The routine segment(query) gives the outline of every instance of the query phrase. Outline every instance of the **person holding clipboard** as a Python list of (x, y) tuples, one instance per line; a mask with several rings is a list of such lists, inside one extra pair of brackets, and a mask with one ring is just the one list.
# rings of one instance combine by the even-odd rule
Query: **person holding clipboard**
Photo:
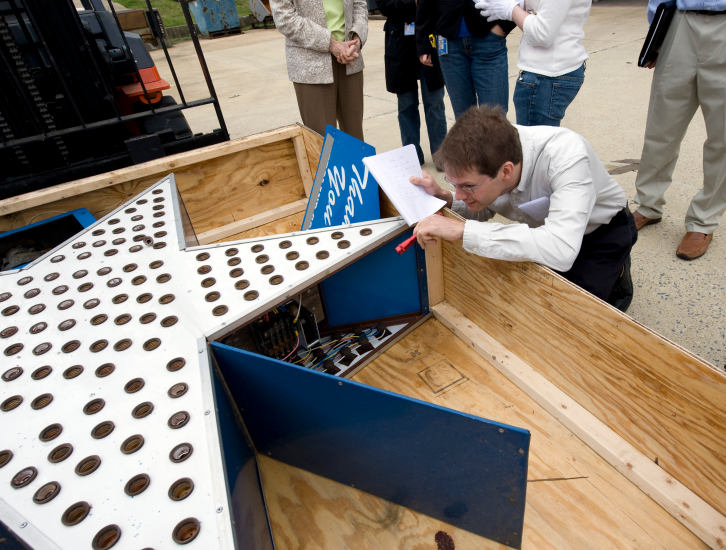
[[(462, 241), (465, 251), (490, 258), (511, 261), (534, 261), (551, 268), (573, 283), (623, 311), (627, 309), (633, 297), (633, 287), (630, 275), (630, 252), (637, 239), (637, 232), (624, 190), (608, 173), (588, 142), (583, 137), (568, 129), (548, 126), (525, 127), (512, 125), (501, 110), (484, 107), (470, 109), (457, 120), (433, 159), (444, 167), (449, 189), (442, 189), (428, 173), (408, 179), (463, 217), (465, 221), (433, 215), (419, 221), (415, 230), (420, 245), (424, 247), (440, 238), (450, 241)], [(496, 213), (518, 223), (512, 224), (488, 222)]]
[[(638, 230), (661, 221), (665, 203), (664, 194), (672, 182), (672, 175), (677, 162), (681, 143), (690, 123), (699, 106), (703, 112), (707, 133), (704, 149), (703, 166), (704, 178), (703, 187), (692, 200), (685, 218), (686, 233), (676, 251), (676, 255), (685, 260), (693, 260), (705, 254), (726, 208), (726, 0), (677, 0), (675, 11), (656, 59), (643, 65), (654, 70), (643, 148), (636, 183), (634, 202), (640, 205), (634, 215)], [(648, 6), (648, 18), (651, 24), (660, 4), (663, 0), (650, 0)]]

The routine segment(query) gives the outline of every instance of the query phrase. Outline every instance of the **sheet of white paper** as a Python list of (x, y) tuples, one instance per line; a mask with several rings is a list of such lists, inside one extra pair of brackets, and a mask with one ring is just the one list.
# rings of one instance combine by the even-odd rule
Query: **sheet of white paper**
[(431, 196), (422, 188), (411, 184), (409, 180), (410, 176), (422, 177), (422, 173), (414, 145), (407, 146), (370, 157), (364, 158), (363, 162), (409, 225), (413, 225), (422, 219), (435, 213), (445, 205), (445, 201)]
[(544, 220), (548, 216), (550, 204), (550, 200), (549, 197), (541, 197), (532, 201), (519, 205), (519, 209), (538, 221)]

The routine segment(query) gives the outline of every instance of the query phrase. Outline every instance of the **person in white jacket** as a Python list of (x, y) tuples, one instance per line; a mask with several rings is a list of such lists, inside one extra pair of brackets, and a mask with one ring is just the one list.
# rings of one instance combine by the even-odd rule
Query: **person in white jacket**
[(584, 83), (586, 51), (581, 41), (584, 37), (583, 27), (589, 15), (592, 0), (526, 0), (485, 0), (474, 0), (476, 8), (481, 10), (481, 15), (489, 20), (513, 20), (523, 32), (519, 52), (518, 67), (520, 71), (513, 98), (518, 125), (529, 126), (542, 125), (559, 126), (567, 109)]

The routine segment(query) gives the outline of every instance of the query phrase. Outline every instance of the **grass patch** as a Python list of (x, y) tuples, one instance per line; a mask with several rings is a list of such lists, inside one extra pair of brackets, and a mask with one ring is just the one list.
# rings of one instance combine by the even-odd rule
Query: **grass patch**
[[(186, 24), (181, 6), (176, 0), (151, 0), (152, 7), (158, 9), (165, 26), (170, 27), (184, 25)], [(115, 0), (128, 9), (149, 9), (145, 0)], [(249, 3), (245, 0), (235, 0), (237, 11), (240, 17), (250, 14)]]

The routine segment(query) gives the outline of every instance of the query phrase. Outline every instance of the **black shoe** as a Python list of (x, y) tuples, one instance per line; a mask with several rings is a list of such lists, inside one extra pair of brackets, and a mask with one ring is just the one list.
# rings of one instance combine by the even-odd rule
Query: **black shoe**
[(632, 301), (634, 292), (631, 275), (631, 259), (629, 254), (625, 262), (621, 273), (617, 280), (615, 285), (608, 298), (607, 302), (621, 311), (626, 312)]

